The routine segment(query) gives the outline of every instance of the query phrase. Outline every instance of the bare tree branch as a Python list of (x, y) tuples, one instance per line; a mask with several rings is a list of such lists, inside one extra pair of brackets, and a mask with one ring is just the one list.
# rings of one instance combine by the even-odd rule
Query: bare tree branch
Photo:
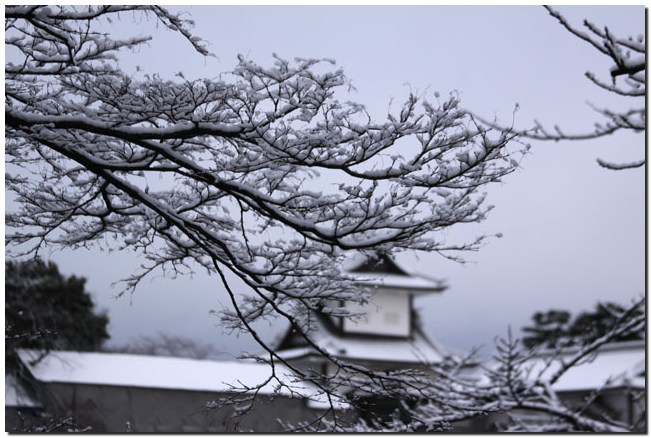
[[(632, 99), (644, 99), (646, 95), (646, 48), (644, 37), (623, 39), (615, 36), (605, 27), (601, 29), (586, 19), (583, 23), (586, 31), (575, 27), (557, 10), (549, 6), (545, 6), (550, 15), (556, 19), (566, 30), (587, 43), (611, 60), (613, 64), (609, 73), (608, 81), (600, 79), (593, 72), (586, 72), (586, 77), (597, 86), (613, 94)], [(640, 100), (641, 106), (635, 106), (625, 111), (616, 111), (606, 108), (589, 105), (605, 119), (586, 132), (568, 133), (556, 124), (551, 128), (545, 126), (536, 120), (533, 128), (516, 132), (523, 138), (544, 141), (579, 141), (595, 139), (626, 131), (640, 133), (646, 130), (646, 112), (644, 100)], [(600, 166), (612, 170), (630, 169), (644, 166), (646, 159), (637, 160), (633, 163), (611, 163), (600, 159), (596, 159)], [(512, 132), (513, 127), (502, 127), (475, 115), (484, 125)]]

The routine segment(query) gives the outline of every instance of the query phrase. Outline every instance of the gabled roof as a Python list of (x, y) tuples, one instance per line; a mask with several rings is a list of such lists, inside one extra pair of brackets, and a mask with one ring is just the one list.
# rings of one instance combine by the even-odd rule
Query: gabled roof
[[(329, 316), (313, 311), (311, 315), (314, 324), (310, 332), (313, 342), (320, 348), (341, 359), (371, 361), (399, 364), (410, 366), (421, 364), (437, 364), (449, 357), (457, 355), (433, 342), (412, 322), (411, 337), (393, 337), (385, 335), (376, 335), (344, 333), (337, 327)], [(358, 252), (352, 254), (342, 267), (361, 286), (373, 288), (379, 287), (397, 289), (408, 293), (439, 292), (445, 289), (444, 282), (427, 278), (411, 273), (402, 267), (389, 254), (375, 254), (369, 255)], [(314, 348), (306, 343), (302, 336), (289, 327), (287, 331), (277, 342), (277, 350), (284, 358), (291, 359), (310, 356), (321, 356)]]
[(355, 253), (351, 257), (343, 267), (355, 281), (364, 286), (400, 289), (407, 291), (422, 292), (440, 292), (446, 289), (444, 282), (413, 273), (400, 266), (392, 256), (385, 253), (375, 253), (369, 254)]
[[(444, 359), (453, 355), (450, 351), (431, 341), (427, 337), (419, 328), (414, 328), (412, 336), (405, 338), (377, 337), (371, 336), (338, 333), (333, 327), (327, 316), (314, 314), (314, 330), (310, 332), (312, 341), (319, 347), (335, 357), (346, 360), (358, 360), (413, 365), (423, 364), (425, 365), (441, 363)], [(292, 336), (299, 337), (291, 332), (280, 342), (278, 354), (285, 359), (293, 359), (310, 356), (319, 356), (318, 352), (311, 346), (304, 343), (293, 342)]]
[(348, 268), (348, 271), (352, 273), (376, 273), (391, 274), (403, 276), (409, 276), (409, 274), (397, 265), (394, 258), (385, 253), (381, 253), (370, 256), (361, 257), (356, 260), (352, 261), (352, 266)]
[[(126, 354), (62, 351), (53, 351), (43, 356), (36, 350), (18, 350), (18, 356), (36, 380), (47, 383), (65, 383), (132, 387), (224, 393), (229, 393), (245, 387), (251, 388), (264, 383), (273, 374), (269, 364), (250, 361), (218, 361)], [(277, 363), (274, 368), (276, 374), (289, 388), (280, 385), (273, 379), (262, 387), (258, 393), (270, 395), (275, 394), (291, 397), (302, 397), (310, 400), (312, 407), (327, 403), (326, 398), (315, 385), (308, 382), (299, 382), (297, 377), (289, 368)]]

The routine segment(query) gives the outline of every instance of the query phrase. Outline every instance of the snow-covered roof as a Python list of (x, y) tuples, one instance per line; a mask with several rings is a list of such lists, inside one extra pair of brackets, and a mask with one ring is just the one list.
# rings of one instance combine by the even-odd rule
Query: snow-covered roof
[(41, 408), (42, 406), (39, 402), (29, 395), (28, 391), (24, 387), (16, 378), (15, 376), (6, 374), (5, 377), (5, 407), (18, 407)]
[(319, 343), (321, 347), (343, 358), (349, 359), (383, 361), (418, 363), (432, 364), (441, 362), (444, 358), (443, 354), (427, 342), (422, 335), (416, 333), (412, 339), (365, 338), (339, 337), (332, 337)]
[[(569, 369), (552, 385), (555, 390), (560, 392), (581, 391), (589, 391), (604, 388), (615, 388), (625, 386), (641, 389), (646, 389), (645, 377), (646, 371), (645, 353), (646, 349), (645, 341), (632, 341), (626, 342), (613, 343), (602, 346), (599, 350)], [(562, 360), (566, 362), (578, 352), (577, 348), (567, 348), (560, 352), (553, 350), (542, 350), (524, 364), (530, 379), (549, 380), (560, 367)], [(481, 370), (477, 370), (475, 378), (481, 382), (488, 383), (488, 376)], [(490, 369), (496, 367), (497, 363), (490, 363), (486, 367)]]
[[(312, 339), (318, 347), (326, 351), (333, 356), (348, 360), (359, 360), (413, 364), (433, 364), (441, 362), (453, 353), (431, 341), (419, 330), (415, 330), (410, 338), (402, 338), (359, 336), (352, 334), (341, 335), (331, 332), (318, 317), (313, 320), (316, 325), (315, 329), (312, 333)], [(291, 359), (310, 355), (318, 353), (311, 346), (286, 349), (278, 352), (284, 359)]]
[(408, 290), (417, 290), (422, 292), (435, 291), (440, 291), (445, 288), (441, 282), (416, 275), (404, 276), (389, 274), (355, 273), (357, 274), (348, 274), (353, 276), (354, 280), (364, 286), (395, 288), (400, 288)]
[(427, 292), (439, 292), (445, 289), (445, 285), (442, 281), (433, 279), (411, 272), (398, 264), (394, 258), (386, 254), (375, 255), (371, 256), (359, 253), (355, 253), (350, 255), (349, 259), (345, 262), (343, 267), (354, 280), (365, 286), (393, 288), (398, 288), (412, 291)]
[[(288, 368), (280, 364), (275, 365), (275, 375), (292, 388), (281, 387), (276, 380), (267, 381), (273, 372), (268, 364), (249, 361), (219, 361), (125, 354), (62, 351), (50, 352), (38, 361), (40, 352), (32, 350), (18, 350), (19, 357), (36, 379), (43, 382), (50, 382), (152, 388), (225, 393), (231, 392), (236, 388), (250, 388), (265, 384), (258, 393), (265, 394), (276, 394), (292, 397), (300, 396), (309, 399), (311, 407), (327, 407), (327, 399), (316, 386), (308, 382), (299, 382), (295, 374)], [(345, 404), (338, 404), (336, 408), (345, 408)]]
[[(571, 368), (552, 386), (558, 391), (571, 391), (592, 390), (604, 387), (616, 387), (630, 385), (636, 387), (645, 388), (644, 376), (645, 372), (645, 341), (635, 341), (631, 342), (615, 343), (603, 347), (586, 361)], [(559, 368), (562, 360), (567, 360), (576, 353), (576, 349), (568, 349), (550, 361), (553, 356), (553, 352), (542, 352), (528, 363), (531, 368), (531, 376), (538, 376), (542, 371), (542, 378), (551, 377)]]

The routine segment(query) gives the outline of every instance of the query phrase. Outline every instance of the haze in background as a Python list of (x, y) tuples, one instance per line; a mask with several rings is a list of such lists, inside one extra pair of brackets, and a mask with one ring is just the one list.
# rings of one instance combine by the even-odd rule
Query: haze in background
[[(121, 65), (126, 73), (140, 68), (169, 78), (181, 70), (187, 78), (214, 77), (235, 67), (238, 53), (260, 64), (270, 64), (272, 52), (284, 57), (334, 58), (357, 89), (350, 98), (365, 104), (374, 117), (384, 118), (393, 98), (397, 107), (412, 89), (432, 95), (458, 91), (463, 106), (486, 118), (528, 128), (536, 118), (549, 128), (558, 122), (567, 133), (588, 131), (599, 118), (586, 104), (623, 109), (632, 103), (597, 88), (583, 76), (589, 70), (607, 79), (609, 60), (562, 28), (542, 7), (258, 7), (184, 7), (196, 22), (195, 33), (208, 41), (217, 58), (201, 58), (185, 41), (140, 15), (125, 14), (108, 29), (117, 34), (153, 34), (151, 45), (123, 55)], [(645, 169), (614, 172), (598, 167), (595, 158), (624, 163), (645, 155), (644, 136), (625, 133), (591, 142), (532, 143), (532, 153), (525, 158), (521, 169), (497, 185), (489, 186), (487, 204), (496, 206), (483, 223), (457, 227), (446, 236), (459, 241), (481, 234), (504, 233), (477, 252), (467, 254), (464, 266), (432, 254), (400, 254), (397, 260), (411, 270), (446, 280), (450, 287), (443, 294), (416, 299), (427, 333), (445, 345), (462, 349), (484, 345), (483, 354), (489, 353), (495, 335), (505, 335), (510, 324), (516, 333), (536, 311), (557, 308), (578, 311), (591, 309), (597, 301), (627, 302), (645, 292)], [(176, 279), (157, 278), (144, 282), (135, 295), (113, 298), (121, 289), (111, 283), (127, 276), (141, 264), (137, 256), (127, 253), (107, 253), (99, 251), (60, 251), (50, 255), (64, 273), (85, 276), (99, 308), (109, 310), (111, 345), (124, 344), (140, 336), (162, 332), (213, 344), (227, 358), (244, 350), (259, 350), (249, 336), (224, 333), (212, 311), (229, 305), (218, 279), (197, 271), (196, 276)], [(570, 7), (558, 8), (577, 26), (584, 17), (620, 36), (636, 36), (644, 31), (644, 6), (626, 7)], [(265, 329), (270, 339), (286, 326), (278, 322)]]

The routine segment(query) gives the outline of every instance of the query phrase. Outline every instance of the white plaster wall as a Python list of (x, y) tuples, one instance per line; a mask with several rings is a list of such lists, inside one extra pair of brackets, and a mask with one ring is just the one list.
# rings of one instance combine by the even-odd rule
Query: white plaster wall
[(348, 309), (355, 312), (360, 311), (365, 312), (364, 316), (355, 319), (345, 318), (343, 324), (343, 330), (352, 333), (377, 334), (381, 335), (406, 336), (410, 335), (410, 302), (409, 295), (405, 292), (393, 290), (385, 290), (379, 289), (371, 298), (368, 304), (363, 306), (358, 303), (353, 303), (347, 302), (344, 306)]

